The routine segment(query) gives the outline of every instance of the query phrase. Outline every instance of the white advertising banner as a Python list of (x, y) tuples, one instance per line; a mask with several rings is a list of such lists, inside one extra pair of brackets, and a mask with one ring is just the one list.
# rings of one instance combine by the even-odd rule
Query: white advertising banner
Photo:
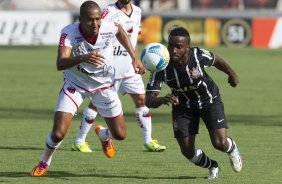
[(0, 45), (57, 45), (59, 41), (60, 31), (64, 26), (68, 25), (72, 21), (70, 12), (62, 11), (0, 11)]

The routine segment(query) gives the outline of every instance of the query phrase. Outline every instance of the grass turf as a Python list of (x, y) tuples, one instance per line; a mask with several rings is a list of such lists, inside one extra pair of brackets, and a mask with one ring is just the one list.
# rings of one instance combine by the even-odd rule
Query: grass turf
[[(235, 184), (240, 183), (281, 183), (282, 178), (280, 169), (282, 162), (281, 156), (282, 148), (281, 143), (282, 107), (281, 92), (282, 75), (281, 70), (281, 50), (256, 49), (248, 48), (237, 49), (225, 48), (217, 48), (209, 49), (227, 60), (240, 77), (240, 85), (234, 89), (227, 84), (227, 76), (213, 68), (206, 69), (217, 83), (220, 89), (224, 103), (229, 126), (229, 135), (235, 139), (243, 157), (244, 165), (242, 172), (237, 174), (232, 171), (227, 155), (213, 149), (206, 129), (201, 122), (199, 134), (196, 141), (197, 146), (201, 148), (212, 158), (218, 161), (221, 169), (219, 178), (214, 181), (206, 181), (207, 170), (195, 166), (186, 160), (181, 154), (178, 146), (174, 138), (171, 125), (170, 108), (166, 106), (156, 109), (151, 109), (153, 121), (153, 137), (159, 140), (159, 142), (167, 146), (167, 150), (162, 153), (146, 153), (142, 151), (142, 141), (140, 129), (134, 118), (134, 106), (129, 96), (121, 96), (127, 124), (127, 140), (120, 142), (115, 140), (116, 154), (113, 159), (106, 158), (101, 150), (98, 139), (93, 131), (88, 135), (87, 140), (95, 152), (87, 154), (69, 151), (77, 132), (82, 110), (87, 105), (88, 101), (83, 104), (73, 122), (60, 148), (56, 151), (52, 164), (44, 178), (30, 178), (29, 173), (38, 160), (43, 151), (46, 134), (52, 129), (53, 111), (61, 85), (61, 72), (57, 72), (55, 67), (56, 53), (56, 47), (0, 47), (1, 60), (0, 65), (0, 92), (1, 96), (0, 105), (0, 183), (113, 183), (117, 184), (124, 183), (205, 183), (210, 182)], [(94, 123), (104, 124), (103, 119), (99, 118)], [(164, 86), (162, 94), (166, 94), (170, 91)], [(144, 77), (144, 83), (148, 81), (148, 72)]]

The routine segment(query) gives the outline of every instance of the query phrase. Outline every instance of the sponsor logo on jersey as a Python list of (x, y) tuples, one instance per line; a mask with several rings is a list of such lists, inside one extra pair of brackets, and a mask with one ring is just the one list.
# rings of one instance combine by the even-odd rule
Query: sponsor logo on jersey
[(115, 102), (115, 100), (111, 100), (113, 101), (106, 102), (103, 104), (108, 105), (109, 105)]
[(195, 79), (199, 78), (201, 74), (198, 67), (193, 67), (192, 70), (189, 71), (191, 75), (191, 78)]
[(114, 46), (114, 53), (113, 51), (114, 56), (127, 56), (128, 54), (129, 53), (125, 50), (122, 50), (121, 46)]
[(111, 32), (103, 32), (105, 33), (100, 33), (100, 35), (111, 35), (113, 33)]
[(106, 33), (102, 33), (100, 34), (103, 40), (104, 39), (111, 38), (112, 36), (112, 32), (108, 32)]
[(105, 44), (107, 47), (110, 43), (110, 40), (108, 38), (105, 42)]
[(102, 67), (101, 71), (96, 73), (91, 73), (85, 69), (80, 65), (77, 65), (77, 70), (89, 76), (103, 77), (107, 76), (111, 76), (113, 74), (112, 70), (113, 72), (113, 67), (108, 65), (104, 64)]
[(110, 39), (107, 39), (105, 42), (105, 46), (101, 49), (106, 49), (110, 44)]

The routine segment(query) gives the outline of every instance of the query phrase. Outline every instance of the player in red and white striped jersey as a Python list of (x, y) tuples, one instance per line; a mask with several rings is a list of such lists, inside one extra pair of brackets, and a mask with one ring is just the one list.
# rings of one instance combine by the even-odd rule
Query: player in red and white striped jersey
[[(113, 43), (114, 47), (113, 53), (114, 57), (114, 61), (113, 64), (115, 68), (115, 87), (117, 91), (123, 94), (129, 94), (133, 100), (136, 107), (135, 112), (137, 121), (138, 121), (142, 131), (143, 143), (143, 147), (144, 151), (156, 152), (160, 152), (165, 151), (166, 147), (159, 144), (157, 140), (152, 140), (152, 126), (151, 117), (149, 109), (145, 105), (145, 101), (144, 103), (145, 95), (144, 84), (140, 75), (135, 73), (134, 69), (132, 66), (132, 60), (129, 54), (125, 48), (115, 39)], [(113, 21), (117, 22), (122, 27), (129, 37), (131, 42), (134, 47), (136, 47), (137, 43), (138, 36), (141, 32), (141, 9), (138, 7), (132, 4), (130, 0), (118, 0), (116, 3), (110, 4), (108, 6), (103, 12), (102, 16), (104, 20)], [(92, 151), (89, 147), (88, 143), (85, 141), (87, 134), (92, 126), (95, 118), (97, 116), (97, 112), (92, 104), (84, 110), (80, 128), (80, 129), (74, 142), (72, 146), (72, 150), (84, 152), (90, 152)]]

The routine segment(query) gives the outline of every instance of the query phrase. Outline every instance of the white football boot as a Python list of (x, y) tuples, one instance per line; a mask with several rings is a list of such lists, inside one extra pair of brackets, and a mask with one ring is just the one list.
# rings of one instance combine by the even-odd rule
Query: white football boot
[(216, 166), (214, 166), (209, 169), (209, 173), (208, 174), (207, 179), (214, 179), (218, 178), (219, 174), (219, 169), (218, 165)]
[(232, 140), (234, 145), (234, 148), (232, 152), (230, 153), (228, 153), (228, 154), (230, 161), (232, 169), (236, 172), (240, 172), (242, 169), (242, 161), (238, 147), (236, 145), (234, 140)]

